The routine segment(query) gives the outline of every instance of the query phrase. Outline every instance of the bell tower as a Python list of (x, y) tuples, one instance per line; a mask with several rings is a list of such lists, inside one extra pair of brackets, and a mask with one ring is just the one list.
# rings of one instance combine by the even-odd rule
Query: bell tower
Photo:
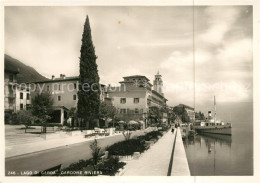
[(153, 82), (153, 89), (160, 94), (163, 95), (162, 89), (163, 85), (162, 77), (159, 73), (159, 70), (155, 76), (155, 78)]

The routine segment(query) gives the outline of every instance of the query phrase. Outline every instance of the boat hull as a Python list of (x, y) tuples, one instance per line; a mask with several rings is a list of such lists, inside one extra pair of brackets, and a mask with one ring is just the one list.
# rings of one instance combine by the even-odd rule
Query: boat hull
[(206, 133), (217, 134), (228, 135), (232, 135), (232, 130), (231, 126), (213, 126), (215, 127), (209, 126), (201, 126), (199, 127), (195, 127), (196, 132), (199, 133)]

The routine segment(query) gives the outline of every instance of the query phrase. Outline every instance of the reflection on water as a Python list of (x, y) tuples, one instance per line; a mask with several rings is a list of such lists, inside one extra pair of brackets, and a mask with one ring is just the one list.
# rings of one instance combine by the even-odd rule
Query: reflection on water
[(201, 135), (197, 135), (193, 138), (185, 139), (183, 141), (191, 173), (191, 175), (253, 175), (253, 161), (252, 146), (252, 142), (246, 141), (240, 135), (226, 136), (228, 135), (206, 134)]

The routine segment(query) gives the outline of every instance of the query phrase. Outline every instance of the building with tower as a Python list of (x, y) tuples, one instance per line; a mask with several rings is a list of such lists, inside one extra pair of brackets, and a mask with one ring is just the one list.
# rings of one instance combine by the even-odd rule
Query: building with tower
[[(148, 114), (151, 108), (156, 108), (161, 111), (162, 108), (166, 108), (166, 104), (167, 100), (164, 96), (162, 92), (162, 76), (158, 73), (157, 73), (153, 82), (154, 85), (151, 84), (149, 79), (145, 76), (141, 75), (135, 75), (123, 77), (123, 81), (119, 82), (121, 86), (117, 87), (108, 87), (106, 91), (108, 96), (111, 100), (112, 104), (117, 108), (118, 113), (122, 118), (126, 122), (131, 120), (140, 121), (144, 122), (146, 126), (148, 122)], [(162, 112), (162, 122), (167, 123), (167, 113)]]
[(155, 78), (153, 82), (153, 87), (154, 91), (155, 91), (161, 95), (163, 96), (162, 88), (163, 86), (162, 76), (159, 74), (159, 70), (158, 72), (155, 76)]

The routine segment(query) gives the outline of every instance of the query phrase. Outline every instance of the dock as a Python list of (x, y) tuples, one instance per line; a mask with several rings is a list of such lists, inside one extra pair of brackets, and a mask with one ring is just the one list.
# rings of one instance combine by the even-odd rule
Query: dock
[(190, 176), (190, 171), (186, 154), (182, 140), (181, 131), (180, 133), (180, 128), (178, 128), (177, 133), (175, 144), (175, 146), (173, 158), (173, 163), (171, 174), (171, 176)]
[(124, 176), (189, 176), (190, 172), (186, 155), (181, 135), (180, 128), (176, 128), (173, 133), (169, 130), (162, 138), (158, 140), (158, 142), (151, 146), (146, 152), (142, 153), (139, 159), (135, 159), (128, 161), (121, 175)]

